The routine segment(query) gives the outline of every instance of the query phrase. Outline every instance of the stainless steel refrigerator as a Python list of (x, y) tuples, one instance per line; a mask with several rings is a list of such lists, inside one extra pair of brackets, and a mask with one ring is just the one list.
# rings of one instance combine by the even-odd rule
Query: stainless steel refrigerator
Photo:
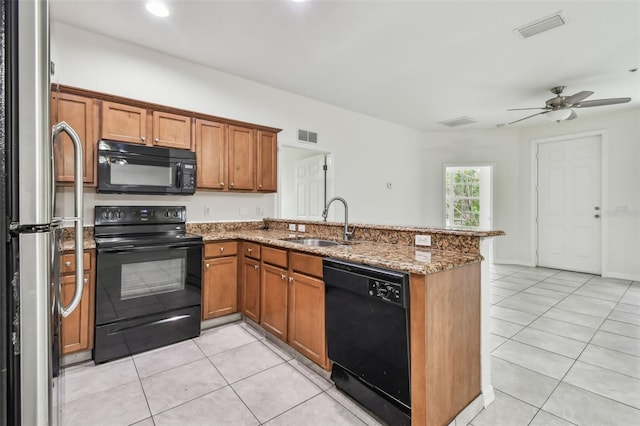
[[(80, 301), (83, 283), (82, 148), (76, 133), (66, 123), (50, 124), (49, 3), (41, 0), (2, 0), (1, 73), (2, 99), (0, 107), (1, 133), (0, 143), (1, 239), (2, 269), (0, 299), (0, 396), (0, 424), (17, 425), (40, 425), (59, 424), (63, 401), (62, 386), (63, 370), (60, 366), (60, 319), (72, 312)], [(73, 142), (75, 149), (75, 213), (73, 218), (54, 218), (55, 194), (55, 165), (53, 161), (53, 148), (56, 136), (65, 131)], [(62, 226), (65, 220), (75, 221), (76, 272), (75, 293), (69, 306), (60, 306), (60, 270), (59, 266)]]

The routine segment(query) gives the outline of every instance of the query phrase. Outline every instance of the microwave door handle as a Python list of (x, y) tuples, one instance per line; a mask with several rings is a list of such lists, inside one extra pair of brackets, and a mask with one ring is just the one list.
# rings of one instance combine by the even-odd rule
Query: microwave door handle
[[(68, 317), (80, 303), (82, 296), (84, 283), (83, 246), (84, 248), (83, 227), (83, 157), (84, 159), (82, 143), (79, 136), (72, 127), (63, 121), (53, 126), (53, 142), (59, 133), (64, 132), (68, 134), (74, 146), (74, 216), (72, 219), (75, 223), (75, 264), (76, 268), (75, 275), (75, 290), (74, 295), (69, 305), (61, 308), (61, 316)], [(53, 181), (51, 186), (55, 186), (55, 181)]]
[(178, 188), (178, 189), (182, 187), (182, 166), (180, 162), (176, 163), (176, 188)]

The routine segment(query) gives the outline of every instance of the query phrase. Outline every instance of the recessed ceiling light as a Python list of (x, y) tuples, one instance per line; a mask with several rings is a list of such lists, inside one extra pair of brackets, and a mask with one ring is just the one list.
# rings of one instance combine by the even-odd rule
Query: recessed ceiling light
[(148, 1), (145, 6), (147, 10), (152, 14), (158, 17), (166, 17), (170, 15), (169, 10), (166, 5), (162, 2), (158, 1)]
[(300, 3), (305, 1), (307, 0), (291, 0), (294, 2)]

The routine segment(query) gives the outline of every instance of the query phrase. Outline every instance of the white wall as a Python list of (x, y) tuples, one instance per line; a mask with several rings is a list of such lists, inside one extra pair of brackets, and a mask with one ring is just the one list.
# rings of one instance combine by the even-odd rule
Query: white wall
[(603, 217), (603, 228), (606, 233), (601, 246), (606, 261), (603, 267), (603, 275), (628, 279), (640, 280), (640, 109), (601, 113), (588, 115), (572, 121), (557, 123), (538, 121), (543, 124), (517, 128), (502, 128), (483, 131), (457, 131), (433, 132), (426, 135), (427, 143), (421, 148), (424, 160), (424, 180), (427, 186), (423, 201), (426, 206), (426, 220), (428, 224), (440, 226), (442, 221), (442, 196), (432, 196), (440, 193), (442, 186), (442, 163), (494, 163), (494, 194), (493, 227), (505, 231), (507, 236), (497, 238), (494, 245), (494, 261), (498, 263), (536, 264), (532, 248), (533, 219), (531, 209), (531, 140), (606, 129), (607, 139), (603, 171), (606, 175), (606, 181)]
[[(421, 132), (392, 123), (342, 109), (214, 70), (131, 44), (108, 38), (63, 24), (53, 22), (51, 29), (51, 56), (56, 65), (54, 82), (254, 123), (284, 129), (279, 135), (279, 141), (295, 145), (298, 128), (313, 129), (319, 133), (318, 148), (334, 153), (335, 195), (342, 195), (349, 203), (351, 221), (377, 223), (422, 224), (424, 215), (420, 203), (398, 210), (394, 205), (406, 206), (423, 191), (420, 169), (420, 159), (414, 154), (424, 138)], [(222, 194), (201, 192), (192, 197), (163, 197), (161, 203), (186, 205), (189, 221), (249, 219), (257, 218), (256, 209), (262, 208), (266, 217), (276, 214), (275, 195), (243, 194)], [(91, 210), (94, 204), (126, 203), (156, 201), (154, 197), (110, 196), (91, 194), (86, 197), (87, 210)], [(204, 205), (213, 205), (213, 217), (204, 217)], [(71, 198), (66, 196), (65, 214), (69, 214)], [(385, 181), (393, 181), (394, 190), (386, 190)], [(237, 214), (243, 206), (247, 210), (242, 218)], [(93, 216), (89, 214), (86, 221), (91, 224)]]

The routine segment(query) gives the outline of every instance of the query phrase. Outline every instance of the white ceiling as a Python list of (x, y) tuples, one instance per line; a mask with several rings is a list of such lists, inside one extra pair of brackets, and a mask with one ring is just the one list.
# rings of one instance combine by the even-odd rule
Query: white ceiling
[[(398, 1), (338, 1), (310, 0), (300, 3), (289, 1), (211, 1), (167, 0), (172, 16), (163, 20), (146, 13), (143, 0), (52, 0), (51, 19), (147, 47), (274, 87), (421, 130), (439, 130), (448, 129), (437, 122), (468, 115), (479, 122), (462, 128), (489, 128), (521, 118), (536, 111), (506, 112), (508, 108), (541, 107), (551, 96), (550, 87), (567, 85), (566, 96), (587, 89), (596, 93), (587, 100), (617, 97), (632, 97), (629, 104), (577, 110), (580, 120), (587, 120), (590, 114), (640, 106), (640, 71), (633, 73), (628, 70), (640, 67), (640, 1)], [(568, 24), (524, 40), (515, 30), (519, 27), (562, 10)], [(535, 125), (549, 122), (542, 115), (515, 125)]]

